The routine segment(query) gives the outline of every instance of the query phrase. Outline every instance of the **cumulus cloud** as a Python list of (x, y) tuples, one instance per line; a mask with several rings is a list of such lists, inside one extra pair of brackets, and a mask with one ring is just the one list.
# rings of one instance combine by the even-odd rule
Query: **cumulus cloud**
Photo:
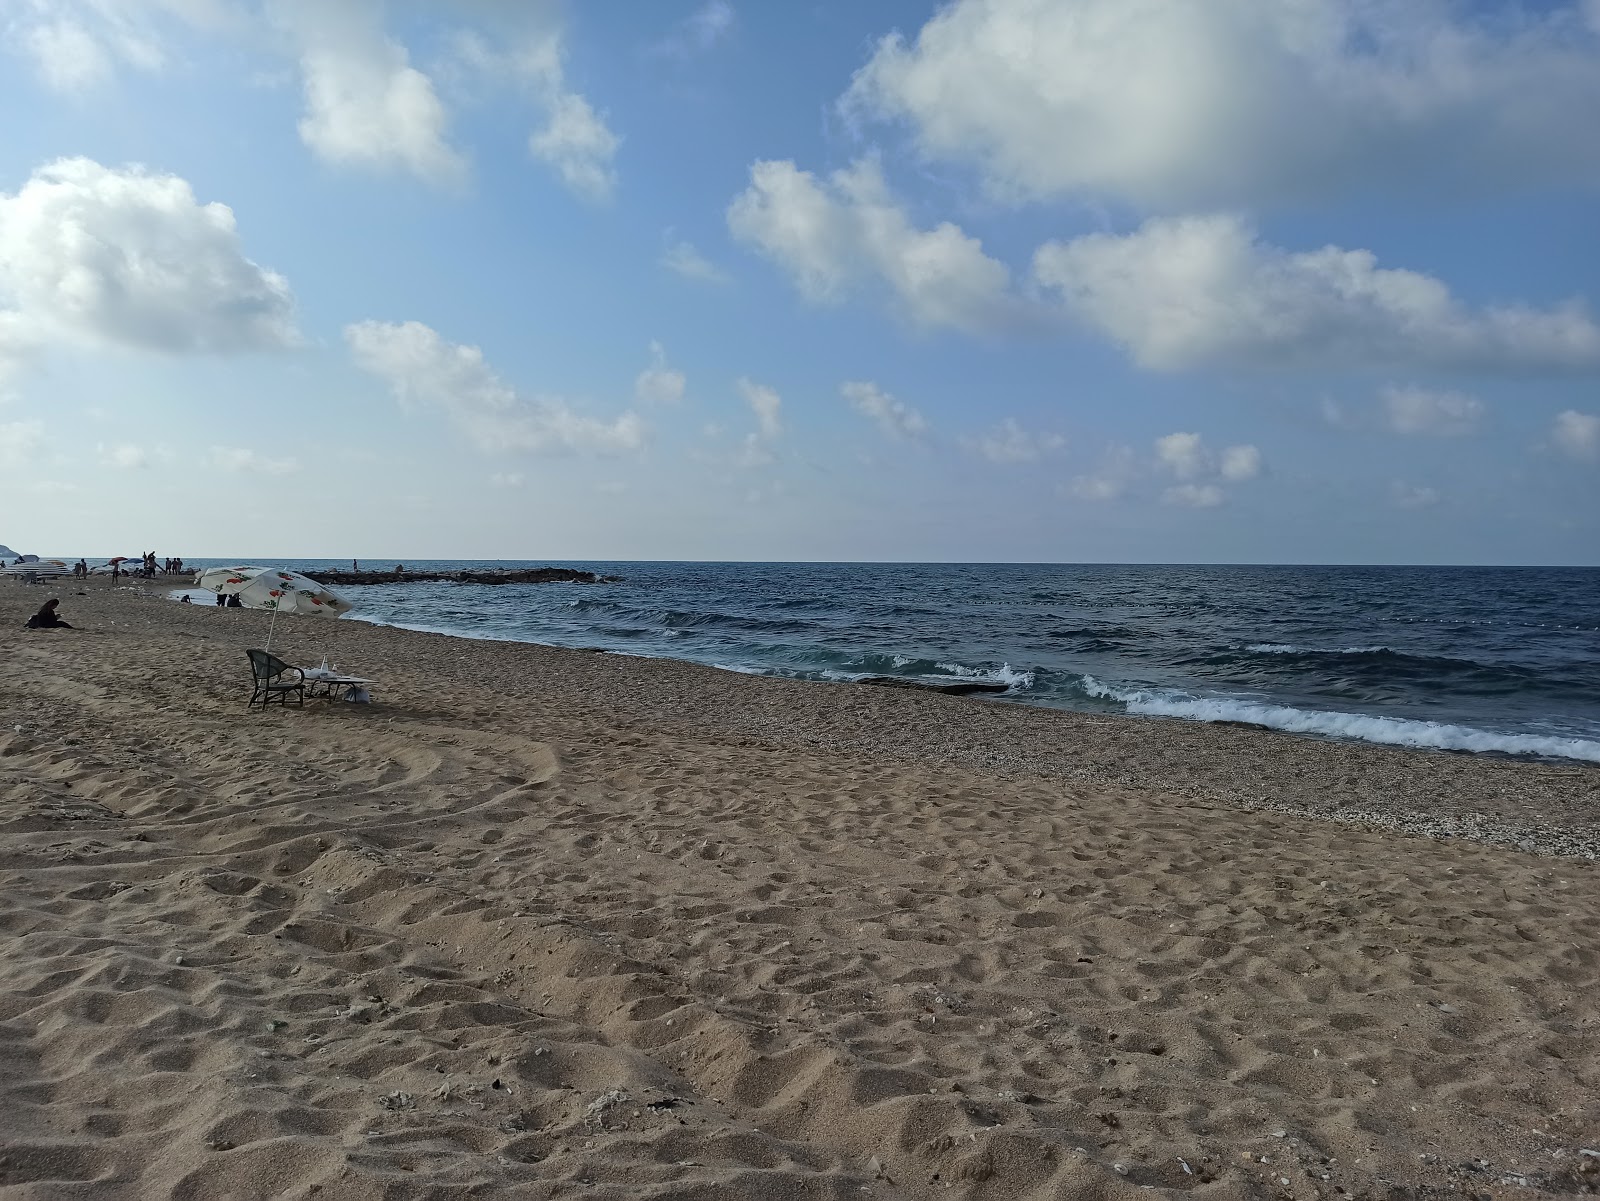
[(928, 423), (919, 411), (889, 394), (870, 381), (850, 381), (841, 385), (841, 394), (859, 414), (875, 422), (885, 434), (896, 439), (916, 440), (928, 432)]
[(455, 64), (486, 79), (508, 81), (528, 91), (543, 111), (543, 121), (528, 138), (531, 156), (554, 169), (567, 188), (585, 200), (601, 202), (611, 199), (618, 179), (614, 162), (621, 140), (587, 98), (567, 85), (565, 65), (565, 45), (561, 29), (552, 23), (541, 5), (515, 7), (495, 6), (485, 11), (494, 18), (489, 35), (476, 30), (460, 30), (455, 41)]
[(1440, 436), (1464, 436), (1476, 430), (1485, 412), (1483, 401), (1459, 392), (1430, 390), (1417, 386), (1391, 386), (1383, 388), (1380, 395), (1389, 428), (1398, 433)]
[(174, 352), (232, 352), (280, 348), (297, 343), (292, 296), (284, 278), (243, 256), (233, 211), (219, 202), (200, 204), (186, 180), (135, 166), (115, 170), (83, 157), (41, 166), (15, 195), (0, 193), (0, 302), (15, 306), (0, 322), (0, 342), (30, 338)]
[(1034, 258), (1035, 279), (1057, 296), (1071, 315), (1123, 345), (1140, 365), (1165, 371), (1202, 366), (1366, 365), (1383, 364), (1457, 369), (1572, 370), (1600, 367), (1600, 328), (1577, 302), (1544, 311), (1518, 306), (1469, 311), (1435, 278), (1409, 270), (1380, 268), (1372, 252), (1331, 247), (1295, 254), (1260, 242), (1249, 225), (1233, 214), (1150, 220), (1130, 235), (1095, 234), (1041, 246)]
[(1571, 410), (1567, 410), (1557, 414), (1552, 427), (1552, 439), (1555, 446), (1565, 454), (1575, 459), (1590, 461), (1600, 460), (1600, 414), (1592, 414)]
[(447, 141), (448, 116), (429, 76), (411, 65), (406, 48), (383, 32), (381, 5), (373, 0), (347, 0), (331, 4), (321, 0), (269, 0), (269, 12), (295, 42), (304, 89), (306, 112), (298, 127), (303, 143), (329, 164), (404, 170), (433, 181), (456, 181), (464, 174), (465, 160)]
[(1154, 445), (1156, 464), (1179, 480), (1189, 481), (1212, 476), (1230, 482), (1243, 482), (1256, 478), (1262, 471), (1263, 463), (1259, 448), (1250, 444), (1233, 445), (1215, 453), (1205, 446), (1202, 436), (1193, 432), (1176, 432), (1156, 439)]
[(660, 342), (652, 341), (649, 346), (652, 362), (635, 380), (635, 397), (645, 403), (673, 403), (682, 399), (686, 386), (686, 379), (683, 373), (670, 367), (667, 362), (664, 348)]
[(1240, 445), (1226, 448), (1221, 452), (1218, 461), (1218, 471), (1222, 478), (1231, 482), (1243, 482), (1254, 478), (1259, 475), (1262, 469), (1262, 458), (1258, 448), (1252, 445)]
[(1066, 439), (1058, 434), (1046, 432), (1032, 433), (1026, 430), (1013, 418), (1007, 417), (992, 428), (976, 436), (962, 439), (963, 447), (994, 463), (1007, 464), (1037, 461), (1046, 455), (1061, 450), (1065, 445)]
[(905, 122), (925, 157), (975, 166), (992, 195), (1017, 200), (1095, 194), (1168, 210), (1301, 199), (1372, 187), (1458, 190), (1600, 180), (1600, 144), (1590, 133), (1600, 115), (1600, 48), (1591, 0), (1588, 29), (1574, 4), (1557, 2), (1542, 16), (1521, 10), (1485, 12), (1448, 0), (1303, 0), (1291, 4), (1241, 0), (957, 0), (941, 8), (910, 41), (897, 33), (883, 38), (844, 98), (847, 113)]
[(1156, 456), (1159, 462), (1180, 479), (1188, 479), (1210, 470), (1211, 457), (1203, 448), (1201, 435), (1191, 432), (1176, 432), (1157, 439), (1155, 445)]
[(721, 284), (729, 281), (728, 275), (705, 257), (687, 240), (671, 239), (660, 259), (660, 265), (685, 278), (704, 282)]
[(786, 270), (807, 300), (834, 303), (855, 289), (871, 284), (886, 287), (906, 316), (916, 324), (985, 331), (1005, 324), (1015, 317), (1015, 303), (1009, 296), (1009, 269), (984, 253), (980, 242), (947, 221), (930, 230), (919, 229), (890, 194), (878, 163), (866, 158), (822, 181), (788, 161), (758, 161), (750, 167), (750, 187), (733, 201), (726, 215), (731, 234)]
[(12, 49), (29, 56), (42, 83), (60, 92), (81, 92), (109, 81), (121, 65), (147, 71), (159, 70), (167, 60), (155, 19), (167, 10), (193, 8), (192, 16), (202, 16), (203, 0), (143, 0), (138, 4), (114, 3), (103, 0), (5, 0), (0, 3), (0, 27), (8, 36)]
[(627, 412), (608, 422), (583, 415), (559, 397), (522, 397), (492, 370), (478, 347), (451, 343), (420, 322), (390, 323), (367, 321), (345, 327), (344, 335), (356, 365), (385, 381), (400, 401), (441, 411), (484, 452), (555, 452), (562, 451), (623, 452), (636, 449), (643, 444), (644, 426), (635, 413)]
[(212, 446), (207, 453), (206, 461), (216, 471), (237, 474), (250, 474), (272, 476), (283, 476), (295, 473), (300, 469), (294, 458), (270, 458), (250, 449)]
[(1075, 476), (1065, 490), (1082, 501), (1111, 501), (1123, 495), (1136, 485), (1148, 487), (1151, 480), (1165, 477), (1177, 482), (1162, 485), (1161, 498), (1165, 504), (1194, 508), (1214, 508), (1226, 502), (1228, 493), (1224, 485), (1243, 483), (1256, 478), (1266, 469), (1260, 451), (1254, 444), (1239, 444), (1212, 451), (1199, 433), (1181, 430), (1155, 439), (1149, 457), (1141, 456), (1126, 446), (1113, 446), (1105, 453), (1095, 472)]
[(583, 96), (568, 92), (552, 100), (545, 125), (531, 135), (529, 145), (534, 156), (553, 167), (571, 190), (589, 200), (602, 201), (610, 198), (616, 184), (616, 174), (612, 164), (620, 141)]

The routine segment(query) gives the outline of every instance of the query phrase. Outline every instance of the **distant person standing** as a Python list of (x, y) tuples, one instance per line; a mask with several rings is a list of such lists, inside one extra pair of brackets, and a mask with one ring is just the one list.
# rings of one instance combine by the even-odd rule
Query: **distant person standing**
[(113, 585), (116, 585), (120, 577), (120, 562), (113, 562), (111, 565), (111, 573)]

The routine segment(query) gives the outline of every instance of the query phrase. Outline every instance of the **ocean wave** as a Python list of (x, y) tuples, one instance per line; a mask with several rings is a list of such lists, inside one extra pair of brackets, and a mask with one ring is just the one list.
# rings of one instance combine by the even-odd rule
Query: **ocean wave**
[(1238, 722), (1298, 733), (1347, 738), (1381, 744), (1430, 749), (1496, 753), (1572, 759), (1600, 763), (1600, 742), (1571, 737), (1502, 733), (1453, 724), (1334, 711), (1315, 711), (1226, 697), (1201, 697), (1155, 689), (1115, 687), (1085, 674), (1081, 687), (1088, 696), (1119, 702), (1128, 712), (1146, 715), (1179, 717), (1208, 722)]
[(1018, 691), (1030, 689), (1034, 686), (1035, 676), (1034, 672), (1015, 669), (1006, 663), (997, 668), (975, 668), (956, 663), (937, 662), (934, 666), (938, 671), (964, 679), (985, 682), (1006, 684), (1011, 690)]

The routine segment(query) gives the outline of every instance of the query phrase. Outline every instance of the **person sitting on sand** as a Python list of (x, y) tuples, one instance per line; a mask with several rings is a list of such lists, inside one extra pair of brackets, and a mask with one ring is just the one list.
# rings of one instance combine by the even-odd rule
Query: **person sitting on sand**
[(228, 595), (227, 600), (227, 607), (243, 607), (242, 601), (239, 595), (237, 593)]
[(59, 599), (53, 598), (45, 602), (41, 609), (27, 621), (25, 628), (34, 629), (73, 628), (70, 624), (61, 619), (56, 610), (59, 603)]

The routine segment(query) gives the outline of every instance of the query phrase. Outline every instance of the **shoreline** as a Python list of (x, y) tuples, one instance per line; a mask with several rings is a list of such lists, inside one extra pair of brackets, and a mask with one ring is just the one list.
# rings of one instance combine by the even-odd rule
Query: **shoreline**
[[(990, 677), (1033, 674), (1009, 668), (983, 669), (970, 682), (964, 677), (887, 677), (874, 674), (790, 675), (753, 666), (745, 667), (611, 647), (565, 645), (512, 636), (471, 633), (397, 621), (384, 621), (352, 614), (344, 620), (465, 640), (509, 643), (588, 653), (607, 653), (627, 658), (656, 659), (763, 678), (846, 685), (893, 681), (889, 686), (950, 694), (989, 694), (990, 700), (1064, 713), (1173, 721), (1264, 730), (1297, 738), (1531, 762), (1600, 767), (1600, 742), (1571, 735), (1537, 735), (1407, 717), (1379, 716), (1347, 710), (1299, 708), (1231, 698), (1218, 698), (1235, 710), (1279, 717), (1278, 722), (1240, 717), (1213, 717), (1156, 710), (1146, 712), (1126, 702), (1122, 712), (1073, 706), (990, 682)], [(1349, 728), (1379, 727), (1365, 736), (1348, 732)], [(1196, 709), (1215, 701), (1195, 698)], [(1554, 750), (1548, 746), (1568, 747), (1570, 751)], [(1527, 749), (1509, 749), (1500, 743)]]
[[(690, 665), (294, 617), (277, 623), (274, 652), (375, 677), (374, 703), (249, 711), (245, 648), (264, 641), (268, 613), (173, 604), (148, 588), (62, 590), (72, 631), (22, 631), (10, 620), (37, 592), (0, 586), (0, 920), (7, 1136), (0, 1183), (40, 1197), (487, 1196), (1045, 1201), (1058, 1196), (1384, 1197), (1433, 1195), (1550, 1196), (1600, 1190), (1592, 1095), (1600, 1063), (1600, 868), (1496, 845), (1495, 823), (1537, 827), (1554, 851), (1595, 846), (1600, 773), (1136, 717), (1094, 716), (883, 688), (843, 689)], [(1415, 837), (1425, 821), (1485, 822), (1475, 838)]]
[[(933, 690), (889, 690), (927, 700), (977, 704), (990, 711), (1058, 715), (1069, 723), (1066, 730), (1017, 718), (1017, 724), (983, 723), (986, 738), (1013, 742), (1004, 752), (980, 753), (974, 748), (949, 756), (952, 764), (988, 771), (1015, 770), (1139, 788), (1174, 786), (1134, 767), (1137, 756), (1122, 757), (1114, 770), (1088, 764), (1066, 769), (1059, 756), (1015, 745), (1019, 739), (1050, 735), (1057, 744), (1070, 737), (1074, 722), (1089, 732), (1121, 731), (1115, 742), (1119, 752), (1139, 741), (1143, 729), (1167, 729), (1168, 739), (1208, 753), (1227, 745), (1248, 757), (1248, 766), (1233, 765), (1232, 779), (1210, 781), (1195, 792), (1240, 810), (1269, 812), (1447, 840), (1458, 838), (1537, 854), (1600, 861), (1600, 765), (1583, 760), (1379, 743), (1354, 738), (1284, 730), (1255, 723), (1072, 709), (1000, 696), (943, 696)], [(803, 687), (858, 689), (859, 681), (799, 678), (675, 658), (596, 647), (572, 647), (508, 637), (481, 636), (372, 620), (352, 614), (338, 623), (475, 645), (522, 647), (559, 656), (607, 656), (624, 662), (665, 665), (732, 678)], [(1428, 788), (1429, 762), (1543, 768), (1572, 783), (1541, 803), (1522, 798), (1513, 785), (1509, 803), (1499, 801), (1506, 789), (1496, 786), (1483, 796), (1496, 802), (1480, 808), (1461, 809), (1454, 796), (1434, 798), (1434, 792), (1453, 792), (1464, 772), (1445, 769), (1451, 783), (1445, 791)], [(1412, 785), (1413, 805), (1375, 804), (1338, 780), (1372, 774), (1384, 760), (1358, 760), (1354, 773), (1345, 771), (1338, 751), (1398, 756)], [(837, 749), (851, 747), (869, 755), (896, 754), (918, 760), (928, 756), (929, 747), (898, 745), (892, 740), (866, 745), (828, 735), (803, 743)], [(167, 599), (170, 589), (120, 585), (145, 597)], [(1332, 787), (1302, 787), (1306, 772), (1335, 781)], [(1235, 732), (1240, 740), (1218, 744), (1199, 731)], [(1285, 769), (1274, 761), (1292, 752), (1297, 747), (1303, 760)], [(1288, 800), (1282, 794), (1286, 770), (1295, 783)], [(1553, 820), (1536, 810), (1536, 806), (1559, 810)]]

